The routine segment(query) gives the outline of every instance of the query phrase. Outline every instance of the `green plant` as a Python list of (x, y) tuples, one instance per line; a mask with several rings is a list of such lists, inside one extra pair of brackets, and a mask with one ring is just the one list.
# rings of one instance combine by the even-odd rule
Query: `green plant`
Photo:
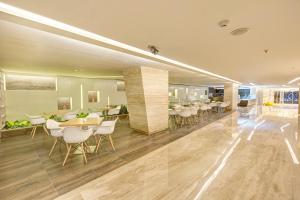
[(119, 114), (128, 114), (127, 106), (125, 105), (121, 105), (121, 108)]
[(85, 113), (81, 112), (83, 113), (79, 113), (75, 116), (78, 118), (84, 118), (88, 116), (88, 113)]
[(62, 121), (62, 117), (56, 115), (52, 115), (48, 118), (54, 120), (58, 122)]
[(27, 127), (31, 126), (31, 123), (27, 120), (17, 120), (15, 121), (6, 121), (5, 124), (5, 128), (8, 129), (18, 128), (23, 127)]

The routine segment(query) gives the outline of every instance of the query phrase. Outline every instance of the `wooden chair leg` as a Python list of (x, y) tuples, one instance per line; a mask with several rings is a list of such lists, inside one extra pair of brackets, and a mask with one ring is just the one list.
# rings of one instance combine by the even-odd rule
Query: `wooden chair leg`
[(34, 128), (33, 126), (30, 133), (30, 136), (32, 136)]
[(87, 143), (88, 142), (84, 142), (84, 145), (87, 150), (87, 152), (91, 152), (91, 148), (90, 147)]
[(36, 132), (37, 126), (34, 126), (32, 134), (32, 140), (34, 137)]
[(64, 160), (63, 165), (64, 166), (66, 162), (70, 152), (72, 145), (68, 145), (67, 143), (67, 153)]
[(101, 136), (99, 136), (99, 140), (98, 138), (96, 145), (97, 144), (95, 149), (94, 152), (97, 153), (98, 153), (98, 150), (100, 146), (101, 140)]
[(50, 135), (47, 129), (45, 124), (43, 124), (43, 127), (45, 134), (49, 136)]
[(112, 147), (114, 151), (116, 151), (114, 146), (113, 141), (111, 135), (109, 135), (109, 139)]
[(50, 157), (57, 143), (58, 140), (55, 136), (55, 140), (53, 145), (50, 151), (49, 156)]
[(85, 152), (84, 143), (81, 143), (81, 147), (84, 160), (84, 163), (87, 164), (87, 160)]

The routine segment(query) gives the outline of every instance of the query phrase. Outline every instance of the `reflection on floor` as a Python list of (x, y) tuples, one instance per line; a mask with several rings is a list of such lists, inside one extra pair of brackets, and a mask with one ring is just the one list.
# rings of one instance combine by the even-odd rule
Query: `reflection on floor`
[(240, 118), (238, 113), (234, 113), (156, 150), (76, 189), (58, 198), (59, 199), (110, 199), (134, 200), (167, 199), (173, 200), (190, 199), (214, 199), (218, 200), (227, 199), (233, 200), (248, 199), (300, 199), (300, 168), (299, 161), (300, 157), (298, 135), (299, 131), (297, 113), (297, 109), (289, 109), (277, 107), (273, 108), (264, 107), (252, 110), (250, 115)]
[[(83, 165), (82, 156), (73, 156), (70, 162), (69, 160), (64, 168), (61, 166), (65, 153), (65, 148), (62, 144), (61, 151), (56, 148), (50, 160), (48, 156), (49, 151), (53, 142), (53, 138), (38, 133), (35, 139), (31, 140), (28, 134), (25, 136), (23, 132), (13, 133), (19, 135), (10, 137), (4, 135), (0, 142), (0, 199), (51, 199), (70, 191), (109, 172), (138, 158), (194, 131), (228, 114), (228, 113), (220, 116), (216, 114), (212, 115), (207, 122), (198, 125), (190, 128), (182, 128), (170, 131), (166, 131), (153, 135), (149, 136), (138, 134), (128, 127), (128, 121), (122, 121), (117, 125), (115, 133), (113, 137), (117, 152), (113, 152), (109, 144), (105, 143), (101, 146), (99, 155), (88, 155), (88, 165)], [(90, 143), (95, 142), (91, 139)]]

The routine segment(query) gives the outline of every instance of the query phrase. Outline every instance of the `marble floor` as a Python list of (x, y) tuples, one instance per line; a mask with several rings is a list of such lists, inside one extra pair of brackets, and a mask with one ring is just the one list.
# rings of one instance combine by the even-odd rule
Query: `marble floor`
[[(130, 128), (128, 120), (121, 120), (117, 123), (115, 131), (112, 137), (114, 141), (116, 152), (113, 151), (108, 141), (103, 141), (98, 154), (87, 154), (88, 163), (85, 166), (82, 155), (72, 155), (64, 167), (62, 165), (66, 151), (65, 145), (59, 145), (54, 151), (50, 159), (48, 155), (53, 143), (53, 138), (45, 135), (42, 129), (37, 129), (36, 137), (33, 140), (29, 135), (30, 129), (19, 130), (3, 133), (0, 143), (0, 200), (51, 200), (104, 175), (153, 151), (165, 145), (189, 134), (196, 130), (230, 114), (230, 111), (222, 114), (211, 113), (208, 119), (190, 127), (177, 128), (164, 131), (150, 135), (140, 134)], [(87, 142), (92, 145), (95, 142), (93, 136)]]
[(281, 199), (300, 199), (300, 167), (299, 162), (300, 154), (299, 150), (300, 146), (297, 108), (293, 107), (260, 107), (252, 109), (249, 115), (241, 115), (237, 112), (230, 115), (197, 130), (192, 133), (147, 154), (57, 198), (58, 200), (73, 199), (105, 199), (139, 200), (162, 199), (178, 200), (185, 199), (206, 199), (223, 200), (268, 199), (272, 200)]

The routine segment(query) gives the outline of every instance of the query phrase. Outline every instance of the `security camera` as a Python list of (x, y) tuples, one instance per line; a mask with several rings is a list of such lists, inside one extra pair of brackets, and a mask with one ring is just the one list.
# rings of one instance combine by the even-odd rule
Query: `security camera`
[(152, 54), (156, 55), (160, 52), (159, 51), (157, 47), (153, 45), (148, 45), (148, 48)]

